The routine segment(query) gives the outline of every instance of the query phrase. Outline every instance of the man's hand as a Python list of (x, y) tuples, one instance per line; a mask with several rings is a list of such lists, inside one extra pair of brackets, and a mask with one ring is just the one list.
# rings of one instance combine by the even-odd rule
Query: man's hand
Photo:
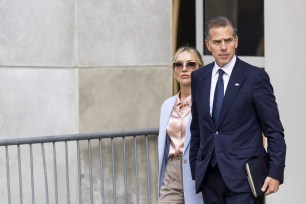
[(265, 180), (263, 187), (262, 186), (261, 191), (265, 192), (265, 195), (269, 195), (269, 194), (277, 192), (279, 189), (279, 181), (270, 177), (267, 177)]

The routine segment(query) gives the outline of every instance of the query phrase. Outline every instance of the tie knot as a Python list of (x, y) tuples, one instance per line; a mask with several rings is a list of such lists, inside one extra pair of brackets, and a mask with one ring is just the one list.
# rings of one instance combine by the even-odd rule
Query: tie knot
[(221, 69), (218, 70), (219, 74), (219, 78), (221, 78), (225, 72)]

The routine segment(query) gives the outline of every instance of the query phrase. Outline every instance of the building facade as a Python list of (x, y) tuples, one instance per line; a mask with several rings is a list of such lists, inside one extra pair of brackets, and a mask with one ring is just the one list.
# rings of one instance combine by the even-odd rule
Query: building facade
[[(162, 101), (173, 94), (172, 84), (173, 82), (172, 71), (169, 67), (173, 50), (173, 6), (175, 1), (150, 1), (135, 0), (131, 1), (95, 0), (53, 0), (37, 1), (3, 0), (0, 4), (0, 111), (0, 138), (25, 137), (92, 132), (96, 131), (127, 130), (158, 127), (160, 106)], [(288, 145), (287, 164), (285, 172), (285, 182), (278, 193), (267, 197), (267, 203), (278, 204), (293, 202), (302, 204), (306, 199), (304, 192), (306, 166), (303, 161), (302, 154), (306, 140), (304, 136), (306, 129), (304, 122), (306, 111), (304, 107), (306, 96), (303, 86), (306, 63), (303, 59), (305, 54), (306, 38), (306, 29), (304, 25), (306, 1), (300, 0), (285, 1), (280, 0), (264, 1), (265, 57), (241, 57), (246, 61), (265, 68), (270, 75), (277, 99)], [(201, 29), (197, 25), (197, 49), (203, 49)], [(205, 64), (212, 60), (210, 56), (204, 56)], [(199, 5), (203, 1), (197, 0), (195, 4)], [(0, 182), (5, 182), (1, 177)]]

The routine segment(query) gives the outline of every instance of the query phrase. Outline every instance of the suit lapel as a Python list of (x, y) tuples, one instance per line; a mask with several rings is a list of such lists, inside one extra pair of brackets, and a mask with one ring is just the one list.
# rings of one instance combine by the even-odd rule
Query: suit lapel
[(159, 117), (161, 118), (159, 130), (159, 146), (162, 148), (158, 150), (160, 154), (163, 155), (166, 150), (167, 152), (168, 146), (166, 146), (167, 134), (167, 126), (176, 98), (176, 96), (172, 96), (164, 105), (164, 106), (161, 112), (162, 115)]
[[(205, 68), (205, 71), (200, 78), (200, 85), (197, 86), (200, 87), (200, 94), (199, 94), (201, 98), (200, 103), (198, 101), (198, 106), (201, 105), (203, 109), (204, 117), (210, 118), (210, 124), (214, 129), (214, 125), (210, 112), (210, 98), (211, 80), (212, 71), (214, 64), (215, 63), (212, 63)], [(198, 108), (199, 110), (199, 107)]]
[(168, 123), (168, 121), (171, 115), (174, 105), (176, 101), (177, 95), (174, 96), (173, 97), (172, 95), (171, 100), (168, 105), (166, 114), (166, 118), (168, 119), (166, 123), (167, 125)]
[(237, 57), (237, 60), (232, 72), (230, 78), (223, 101), (222, 107), (220, 112), (219, 119), (217, 124), (217, 128), (218, 128), (220, 124), (221, 124), (229, 110), (237, 94), (242, 86), (245, 79), (245, 77), (243, 74), (241, 64), (239, 59)]
[(175, 103), (177, 95), (173, 96), (170, 99), (169, 103), (167, 103), (167, 107), (165, 107), (165, 111), (163, 115), (163, 127), (164, 127), (163, 129), (165, 132), (166, 135), (166, 131), (169, 120), (170, 117)]

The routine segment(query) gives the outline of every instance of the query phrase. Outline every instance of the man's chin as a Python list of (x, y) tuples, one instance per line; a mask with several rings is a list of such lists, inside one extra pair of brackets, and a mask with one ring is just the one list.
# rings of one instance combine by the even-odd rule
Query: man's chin
[(228, 61), (230, 60), (219, 60), (217, 63), (219, 67), (223, 67), (230, 62)]

